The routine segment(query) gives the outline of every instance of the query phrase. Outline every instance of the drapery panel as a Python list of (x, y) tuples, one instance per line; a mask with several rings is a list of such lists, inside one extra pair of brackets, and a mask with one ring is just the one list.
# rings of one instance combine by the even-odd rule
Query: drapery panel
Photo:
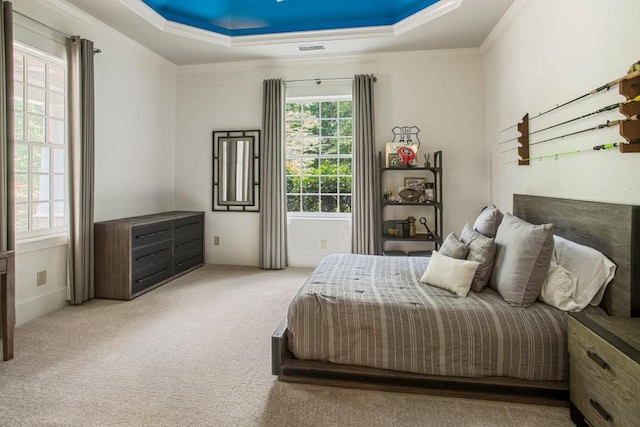
[(263, 118), (262, 123), (263, 147), (261, 151), (260, 164), (260, 239), (259, 267), (265, 269), (282, 269), (287, 267), (286, 192), (285, 180), (284, 117), (285, 100), (284, 93), (284, 82), (280, 79), (263, 80)]
[(94, 233), (93, 229), (94, 205), (94, 50), (92, 41), (75, 36), (68, 39), (69, 83), (69, 145), (68, 149), (69, 215), (69, 254), (68, 258), (69, 300), (72, 304), (79, 304), (94, 297)]
[(15, 246), (14, 166), (14, 124), (13, 105), (14, 101), (13, 80), (13, 30), (12, 3), (5, 0), (2, 4), (2, 18), (0, 32), (2, 51), (0, 55), (0, 125), (2, 129), (0, 137), (0, 166), (1, 170), (0, 177), (0, 252), (13, 251)]
[(377, 163), (374, 127), (374, 85), (376, 78), (372, 75), (355, 75), (353, 85), (353, 176), (352, 199), (352, 253), (374, 255), (378, 253), (378, 245), (377, 232), (380, 225), (379, 216), (379, 203), (381, 195), (378, 164)]

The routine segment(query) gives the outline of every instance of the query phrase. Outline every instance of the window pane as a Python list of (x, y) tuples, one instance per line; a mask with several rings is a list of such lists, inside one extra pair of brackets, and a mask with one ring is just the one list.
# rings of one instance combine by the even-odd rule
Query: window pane
[(302, 163), (303, 163), (303, 167), (302, 172), (303, 175), (317, 175), (319, 172), (319, 160), (317, 159), (304, 159)]
[(24, 111), (24, 85), (23, 85), (19, 83), (14, 83), (14, 110), (16, 111), (20, 111), (20, 112)]
[(349, 213), (351, 212), (351, 196), (340, 196), (340, 212), (344, 212)]
[(63, 175), (54, 175), (53, 178), (53, 200), (64, 200), (65, 187), (64, 185), (65, 181)]
[(352, 120), (348, 119), (346, 120), (340, 120), (339, 126), (340, 130), (339, 132), (341, 137), (342, 136), (352, 136)]
[(303, 141), (302, 150), (302, 154), (307, 155), (320, 155), (320, 138), (305, 138)]
[(298, 120), (288, 120), (285, 127), (286, 133), (289, 136), (298, 136), (303, 135), (302, 128), (302, 122)]
[(24, 141), (25, 140), (24, 135), (25, 137), (24, 130), (24, 114), (16, 113), (15, 112), (14, 119), (14, 135), (16, 140)]
[(46, 201), (50, 200), (50, 175), (32, 175), (32, 201)]
[(49, 65), (48, 71), (49, 83), (49, 89), (55, 91), (64, 93), (66, 80), (65, 75), (65, 71), (61, 68), (54, 65)]
[(350, 138), (339, 138), (339, 140), (340, 154), (347, 155), (351, 155), (352, 153), (352, 139)]
[(29, 178), (27, 174), (15, 174), (15, 192), (16, 202), (19, 203), (28, 202), (28, 182)]
[(30, 56), (27, 60), (28, 67), (27, 72), (27, 83), (31, 85), (43, 87), (45, 86), (45, 63), (38, 59), (31, 57)]
[(302, 153), (302, 140), (297, 138), (287, 138), (286, 141), (285, 146), (286, 156), (290, 156), (303, 154)]
[(302, 211), (305, 212), (319, 212), (319, 196), (315, 195), (315, 196), (302, 195)]
[(65, 97), (61, 94), (49, 93), (49, 107), (48, 116), (63, 119), (65, 118)]
[(43, 147), (32, 147), (32, 154), (31, 173), (50, 173), (50, 149)]
[(44, 132), (45, 118), (32, 115), (28, 115), (28, 140), (32, 142), (44, 142)]
[(342, 176), (340, 177), (339, 178), (339, 192), (344, 194), (345, 193), (352, 193), (351, 188), (352, 178), (350, 177)]
[(320, 163), (320, 174), (323, 175), (337, 175), (337, 166), (338, 162), (337, 159), (322, 159)]
[(351, 176), (352, 174), (352, 163), (351, 159), (339, 159), (339, 174), (342, 175), (347, 175)]
[(65, 158), (63, 149), (53, 149), (53, 161), (54, 159), (53, 168), (53, 172), (56, 173), (62, 174), (65, 172), (64, 169), (64, 164)]
[(318, 120), (305, 120), (302, 124), (302, 131), (305, 135), (312, 136), (319, 136), (320, 134), (320, 121)]
[(300, 193), (301, 189), (300, 177), (298, 176), (287, 176), (287, 193)]
[(300, 212), (301, 202), (301, 196), (289, 195), (287, 197), (287, 211), (290, 212)]
[(28, 231), (29, 227), (29, 209), (27, 204), (16, 204), (16, 232), (24, 232)]
[(319, 116), (319, 106), (320, 104), (316, 102), (310, 102), (306, 103), (302, 103), (302, 109), (304, 117), (309, 119), (314, 118), (318, 118)]
[(321, 129), (322, 136), (337, 136), (338, 122), (337, 120), (322, 120)]
[(34, 230), (50, 228), (50, 203), (34, 203), (32, 206), (31, 225), (31, 229)]
[(337, 117), (338, 102), (334, 102), (322, 102), (321, 105), (321, 116), (324, 118), (333, 118)]
[(62, 202), (56, 202), (53, 204), (54, 214), (52, 226), (55, 227), (65, 226), (64, 207), (64, 203)]
[(352, 102), (350, 101), (341, 101), (339, 104), (339, 117), (342, 118), (347, 118), (352, 117)]
[(48, 122), (49, 123), (48, 130), (48, 137), (47, 139), (49, 143), (63, 145), (65, 142), (64, 135), (65, 137), (65, 125), (64, 121), (52, 119), (49, 119)]
[(33, 87), (28, 87), (28, 112), (32, 113), (40, 114), (45, 115), (45, 90), (41, 88)]
[(21, 144), (15, 144), (15, 172), (24, 172), (26, 173), (30, 170), (28, 169), (29, 163), (29, 149), (27, 145)]
[(338, 154), (338, 148), (337, 139), (333, 138), (323, 138), (322, 141), (322, 147), (321, 145), (322, 154), (325, 155)]
[(306, 177), (302, 177), (302, 191), (300, 191), (304, 194), (315, 193), (319, 193), (319, 178), (317, 177), (312, 177), (304, 176)]
[(324, 212), (337, 212), (338, 210), (338, 197), (333, 195), (332, 196), (324, 195), (322, 196), (321, 197), (321, 211)]
[(14, 80), (18, 82), (23, 82), (24, 80), (24, 59), (23, 55), (18, 54), (14, 54)]
[(286, 174), (289, 175), (300, 175), (301, 173), (301, 160), (297, 159), (287, 159), (286, 164)]
[(286, 106), (286, 112), (289, 113), (300, 113), (301, 111), (301, 105), (298, 103), (287, 103)]
[(336, 177), (321, 177), (321, 193), (337, 193), (338, 188), (337, 181), (338, 181)]

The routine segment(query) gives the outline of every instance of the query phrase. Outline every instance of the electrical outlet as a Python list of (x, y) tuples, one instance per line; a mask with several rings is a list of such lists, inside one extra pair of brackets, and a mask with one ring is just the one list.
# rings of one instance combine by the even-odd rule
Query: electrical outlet
[(218, 236), (214, 236), (214, 246), (219, 246), (220, 244), (220, 237)]
[(41, 271), (37, 272), (37, 286), (41, 286), (46, 284), (46, 270)]
[(327, 240), (320, 240), (320, 249), (323, 250), (327, 250)]

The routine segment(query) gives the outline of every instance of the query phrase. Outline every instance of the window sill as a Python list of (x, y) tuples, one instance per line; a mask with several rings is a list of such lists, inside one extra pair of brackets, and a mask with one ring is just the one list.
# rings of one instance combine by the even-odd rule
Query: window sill
[(54, 248), (54, 247), (65, 246), (68, 244), (68, 236), (66, 232), (64, 233), (60, 233), (16, 240), (16, 254), (21, 254)]
[(303, 220), (318, 221), (316, 220), (325, 221), (351, 221), (351, 214), (334, 214), (330, 215), (314, 214), (293, 214), (289, 213), (287, 216), (288, 221), (292, 220), (295, 221), (299, 220)]

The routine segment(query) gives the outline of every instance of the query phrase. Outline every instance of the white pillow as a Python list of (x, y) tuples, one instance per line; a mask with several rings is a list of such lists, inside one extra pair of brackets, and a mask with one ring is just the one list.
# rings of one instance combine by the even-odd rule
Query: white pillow
[(555, 254), (557, 263), (577, 276), (577, 284), (573, 299), (577, 305), (581, 309), (585, 307), (589, 304), (594, 305), (600, 304), (606, 287), (615, 275), (616, 265), (600, 252), (592, 248), (588, 247), (558, 236), (554, 236)]
[(552, 258), (547, 276), (540, 292), (539, 299), (545, 303), (564, 311), (579, 311), (580, 309), (573, 299), (574, 294), (576, 290), (578, 280), (577, 276), (560, 265), (555, 262)]
[(441, 255), (437, 251), (433, 251), (426, 270), (420, 281), (452, 292), (459, 296), (464, 297), (468, 294), (473, 278), (478, 267), (479, 263), (475, 261), (460, 260)]

